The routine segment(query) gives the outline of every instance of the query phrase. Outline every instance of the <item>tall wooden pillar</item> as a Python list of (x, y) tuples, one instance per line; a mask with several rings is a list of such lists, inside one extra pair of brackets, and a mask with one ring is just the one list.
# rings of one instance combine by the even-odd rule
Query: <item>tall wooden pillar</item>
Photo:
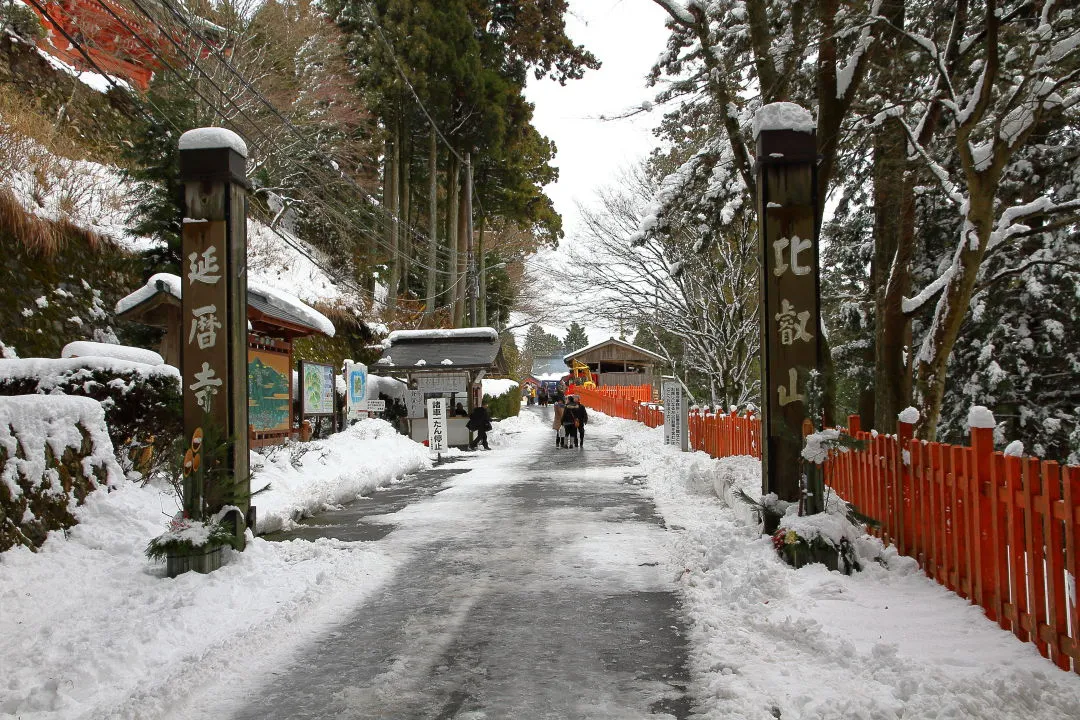
[[(244, 522), (249, 506), (247, 356), (246, 195), (246, 146), (236, 134), (220, 128), (203, 128), (185, 132), (180, 139), (180, 177), (184, 185), (184, 211), (181, 279), (182, 285), (181, 364), (183, 383), (185, 441), (189, 444), (189, 474), (185, 482), (185, 513), (196, 519), (219, 512), (225, 504), (236, 505), (240, 511), (232, 519), (240, 548), (244, 543)], [(214, 449), (203, 440), (216, 436), (219, 442), (229, 442), (227, 457), (221, 458), (226, 472), (214, 472)]]
[[(816, 195), (816, 135), (811, 122), (802, 124), (803, 130), (788, 129), (783, 122), (769, 123), (767, 118), (802, 117), (809, 121), (809, 112), (785, 102), (784, 107), (766, 106), (758, 113), (762, 128), (757, 133), (758, 226), (761, 256), (760, 297), (762, 377), (764, 402), (762, 467), (764, 493), (776, 493), (781, 500), (794, 501), (800, 500), (800, 460), (803, 420), (809, 416), (808, 394), (811, 372), (821, 368), (818, 239), (815, 232), (819, 201)], [(810, 508), (813, 512), (820, 497), (810, 497)]]

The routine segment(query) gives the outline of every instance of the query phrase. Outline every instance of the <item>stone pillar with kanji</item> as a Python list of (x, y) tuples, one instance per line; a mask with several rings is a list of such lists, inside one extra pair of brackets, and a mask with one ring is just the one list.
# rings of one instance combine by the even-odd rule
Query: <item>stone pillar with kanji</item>
[[(819, 279), (817, 224), (820, 203), (816, 191), (816, 135), (813, 119), (807, 110), (790, 103), (776, 103), (764, 106), (755, 117), (758, 231), (760, 244), (760, 299), (763, 406), (762, 439), (763, 493), (776, 493), (779, 499), (794, 502), (801, 498), (801, 452), (804, 420), (810, 416), (811, 384), (821, 384), (817, 372), (821, 367)], [(809, 511), (814, 511), (821, 502), (810, 481)]]
[[(237, 134), (221, 128), (201, 128), (185, 132), (180, 139), (180, 178), (184, 187), (184, 209), (181, 262), (182, 305), (181, 354), (185, 443), (187, 449), (184, 494), (184, 512), (193, 519), (207, 519), (219, 513), (235, 532), (237, 547), (242, 548), (250, 495), (248, 454), (246, 216), (248, 182), (246, 176), (247, 146)], [(220, 512), (229, 505), (237, 507), (235, 512)]]

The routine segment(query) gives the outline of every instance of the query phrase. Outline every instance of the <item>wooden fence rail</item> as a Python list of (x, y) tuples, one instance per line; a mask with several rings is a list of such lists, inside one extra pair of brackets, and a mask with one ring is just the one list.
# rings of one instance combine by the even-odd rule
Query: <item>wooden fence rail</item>
[[(913, 438), (913, 425), (899, 422), (897, 436), (861, 431), (858, 416), (849, 417), (849, 435), (864, 442), (861, 449), (832, 453), (824, 466), (826, 486), (881, 524), (871, 530), (903, 554), (916, 558), (927, 576), (982, 607), (989, 618), (1024, 642), (1031, 642), (1060, 668), (1080, 673), (1080, 611), (1076, 585), (1080, 570), (1080, 468), (1031, 457), (1006, 456), (993, 450), (993, 429), (972, 427), (970, 447), (926, 442)], [(690, 446), (714, 457), (745, 455), (760, 457), (760, 419), (751, 415), (718, 415), (692, 411), (689, 422)], [(662, 407), (579, 389), (583, 404), (609, 415), (635, 420), (654, 428), (664, 423)]]

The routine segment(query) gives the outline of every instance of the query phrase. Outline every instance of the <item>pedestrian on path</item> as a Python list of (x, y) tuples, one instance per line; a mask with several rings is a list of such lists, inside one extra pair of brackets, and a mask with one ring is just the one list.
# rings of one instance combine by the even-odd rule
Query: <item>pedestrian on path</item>
[(568, 395), (567, 400), (562, 418), (562, 423), (566, 436), (566, 447), (579, 447), (579, 439), (578, 432), (580, 425), (578, 419), (577, 412), (581, 407), (577, 402), (576, 396)]
[(566, 448), (566, 432), (563, 426), (563, 421), (565, 409), (564, 405), (560, 400), (556, 400), (554, 404), (554, 418), (552, 426), (556, 433), (556, 447)]
[(476, 433), (475, 438), (469, 444), (470, 449), (475, 450), (477, 446), (481, 444), (485, 450), (490, 450), (487, 438), (487, 433), (492, 427), (491, 419), (487, 402), (485, 402), (474, 409), (467, 424), (467, 428)]

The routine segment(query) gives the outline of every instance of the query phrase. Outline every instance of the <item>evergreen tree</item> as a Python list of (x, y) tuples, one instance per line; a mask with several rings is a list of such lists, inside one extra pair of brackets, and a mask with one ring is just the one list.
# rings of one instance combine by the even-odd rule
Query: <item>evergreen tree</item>
[(563, 347), (566, 354), (567, 354), (588, 346), (589, 343), (587, 335), (583, 327), (575, 321), (567, 328), (567, 333), (563, 343)]

